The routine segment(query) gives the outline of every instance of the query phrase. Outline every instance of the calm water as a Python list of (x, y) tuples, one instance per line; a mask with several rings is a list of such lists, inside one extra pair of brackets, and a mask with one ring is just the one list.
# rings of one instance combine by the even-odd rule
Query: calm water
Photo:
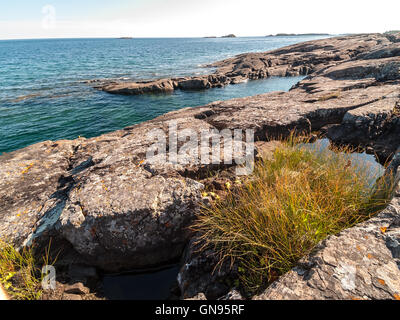
[(92, 137), (150, 119), (170, 111), (185, 107), (201, 105), (214, 101), (252, 95), (277, 90), (287, 90), (300, 79), (273, 79), (256, 81), (220, 89), (196, 92), (176, 92), (170, 95), (126, 96), (117, 96), (98, 91), (82, 82), (89, 79), (120, 78), (147, 79), (171, 76), (202, 74), (213, 71), (200, 66), (244, 52), (265, 51), (299, 42), (316, 39), (323, 37), (308, 36), (306, 37), (273, 37), (210, 39), (136, 39), (127, 40), (115, 39), (72, 39), (0, 41), (0, 153), (15, 150), (37, 142), (46, 140), (73, 139), (79, 136)]
[(117, 275), (106, 275), (103, 279), (103, 285), (105, 297), (110, 300), (168, 300), (171, 296), (171, 290), (176, 283), (178, 274), (180, 269), (178, 265), (170, 266), (157, 271), (136, 274), (132, 273)]
[[(348, 158), (351, 162), (352, 166), (356, 169), (361, 168), (367, 167), (370, 175), (370, 181), (371, 186), (375, 184), (376, 180), (380, 177), (385, 173), (385, 167), (378, 162), (375, 156), (371, 154), (367, 154), (366, 152), (360, 153), (355, 152), (347, 154)], [(331, 149), (331, 142), (327, 138), (323, 139), (320, 139), (313, 143), (306, 144), (302, 144), (299, 146), (306, 146), (306, 148), (310, 149), (316, 152), (321, 152), (326, 150), (331, 153), (335, 153)]]

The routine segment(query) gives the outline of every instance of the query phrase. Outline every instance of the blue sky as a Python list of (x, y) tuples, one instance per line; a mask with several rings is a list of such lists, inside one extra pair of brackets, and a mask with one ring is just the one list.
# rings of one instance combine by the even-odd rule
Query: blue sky
[[(219, 36), (229, 33), (234, 33), (240, 36), (262, 36), (267, 34), (283, 32), (294, 33), (319, 32), (335, 33), (370, 32), (382, 32), (394, 29), (400, 29), (400, 21), (398, 17), (400, 10), (400, 1), (387, 0), (373, 1), (367, 0), (361, 1), (337, 0), (331, 3), (318, 0), (293, 1), (289, 0), (270, 1), (266, 0), (79, 0), (0, 0), (0, 39), (32, 38), (81, 37), (113, 37), (124, 36), (147, 37), (162, 37)], [(55, 10), (51, 18), (52, 23), (48, 24), (49, 12), (48, 5)]]

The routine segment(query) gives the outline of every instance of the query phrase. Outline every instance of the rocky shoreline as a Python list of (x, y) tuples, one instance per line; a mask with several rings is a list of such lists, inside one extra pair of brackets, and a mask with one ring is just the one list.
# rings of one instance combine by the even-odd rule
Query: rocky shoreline
[(235, 84), (249, 80), (261, 79), (271, 77), (283, 77), (307, 75), (319, 69), (333, 65), (340, 61), (348, 60), (362, 53), (367, 52), (378, 46), (380, 41), (391, 43), (387, 38), (380, 35), (361, 35), (350, 37), (340, 37), (306, 42), (263, 53), (246, 53), (205, 66), (217, 69), (214, 73), (208, 75), (189, 77), (168, 78), (134, 82), (127, 80), (122, 81), (94, 80), (87, 82), (96, 88), (112, 94), (118, 94), (135, 95), (153, 93), (167, 93), (176, 90), (201, 90)]
[[(225, 296), (233, 287), (214, 288), (218, 282), (210, 269), (210, 260), (192, 255), (188, 243), (195, 237), (188, 228), (196, 216), (203, 201), (202, 192), (206, 184), (215, 182), (216, 176), (207, 176), (203, 173), (211, 169), (221, 177), (230, 169), (225, 166), (216, 167), (185, 164), (150, 163), (146, 157), (147, 150), (155, 142), (147, 134), (154, 129), (168, 130), (168, 121), (177, 120), (179, 131), (189, 128), (197, 132), (210, 129), (254, 129), (259, 151), (271, 140), (287, 135), (293, 129), (308, 135), (314, 132), (325, 135), (337, 144), (349, 144), (376, 155), (382, 163), (392, 159), (400, 145), (400, 34), (365, 34), (306, 42), (264, 53), (248, 53), (213, 64), (217, 71), (213, 74), (199, 77), (174, 78), (136, 83), (122, 82), (93, 84), (99, 89), (115, 94), (165, 93), (178, 89), (185, 90), (204, 89), (273, 76), (308, 76), (288, 92), (274, 92), (251, 97), (215, 102), (202, 107), (182, 109), (140, 124), (94, 138), (43, 142), (0, 156), (0, 203), (0, 235), (19, 247), (33, 243), (44, 247), (52, 237), (55, 250), (63, 250), (64, 258), (59, 262), (65, 266), (86, 265), (104, 271), (119, 271), (158, 265), (179, 258), (187, 248), (179, 281), (182, 298), (202, 297), (217, 298)], [(400, 293), (398, 193), (389, 207), (374, 219), (326, 240), (294, 270), (279, 280), (256, 299), (348, 299), (357, 298), (364, 299), (397, 298)], [(348, 270), (356, 274), (355, 285), (348, 286)], [(237, 297), (234, 292), (226, 298)]]

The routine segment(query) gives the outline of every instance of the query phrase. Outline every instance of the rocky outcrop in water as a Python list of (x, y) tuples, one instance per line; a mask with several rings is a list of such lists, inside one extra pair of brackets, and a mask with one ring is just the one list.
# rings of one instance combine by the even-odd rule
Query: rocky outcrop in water
[(123, 81), (101, 81), (94, 86), (109, 93), (128, 94), (159, 93), (168, 92), (179, 89), (184, 90), (196, 90), (214, 88), (242, 82), (248, 79), (260, 79), (275, 76), (292, 76), (307, 75), (319, 69), (347, 60), (364, 53), (379, 55), (379, 50), (383, 50), (390, 55), (386, 47), (392, 44), (394, 35), (384, 36), (379, 34), (342, 37), (312, 41), (294, 45), (264, 53), (245, 53), (207, 66), (216, 69), (214, 74), (194, 77), (175, 78), (137, 82)]
[[(217, 73), (203, 77), (168, 79), (142, 83), (128, 83), (100, 84), (103, 90), (114, 93), (135, 94), (150, 92), (169, 92), (176, 89), (199, 89), (272, 76), (309, 75), (288, 92), (274, 92), (251, 97), (216, 102), (201, 107), (184, 109), (166, 114), (153, 120), (94, 138), (43, 142), (0, 156), (0, 236), (19, 246), (48, 243), (50, 237), (68, 245), (88, 264), (106, 270), (116, 271), (131, 268), (140, 268), (161, 264), (180, 257), (186, 245), (193, 237), (188, 227), (195, 218), (203, 199), (202, 192), (205, 185), (234, 165), (200, 165), (192, 161), (172, 163), (150, 161), (146, 155), (155, 138), (148, 134), (157, 128), (168, 134), (169, 125), (172, 120), (177, 122), (179, 132), (189, 128), (198, 133), (204, 130), (219, 129), (254, 129), (256, 140), (265, 141), (287, 135), (292, 129), (308, 134), (315, 130), (325, 133), (335, 142), (358, 145), (370, 152), (377, 152), (382, 161), (393, 155), (400, 144), (398, 106), (400, 99), (400, 43), (395, 35), (370, 34), (334, 38), (303, 43), (265, 53), (244, 54), (215, 64)], [(369, 298), (395, 297), (398, 284), (397, 253), (385, 245), (396, 241), (397, 202), (396, 198), (389, 210), (371, 221), (371, 232), (361, 225), (323, 243), (310, 261), (316, 268), (303, 269), (305, 277), (293, 272), (275, 286), (283, 288), (294, 298), (311, 297), (326, 289), (325, 298), (341, 298), (362, 297), (361, 290)], [(350, 260), (357, 263), (356, 288), (347, 292), (342, 285), (346, 270), (354, 270)], [(196, 275), (200, 279), (212, 279), (209, 262), (192, 270), (206, 270), (210, 274)], [(337, 271), (338, 277), (331, 276), (328, 284), (316, 279), (316, 270), (322, 270), (325, 278)], [(229, 287), (213, 292), (212, 286), (207, 286), (207, 296), (222, 295)], [(268, 291), (260, 297), (268, 298), (280, 297), (275, 291)], [(188, 289), (187, 298), (198, 289), (192, 287)], [(387, 226), (387, 234), (381, 234), (379, 228)], [(305, 291), (306, 286), (314, 286), (316, 291)], [(192, 255), (188, 254), (185, 263), (190, 265)], [(367, 235), (371, 241), (362, 241), (362, 235)], [(167, 149), (175, 147), (167, 139)], [(299, 281), (299, 290), (291, 280)], [(342, 254), (350, 245), (349, 255)], [(328, 293), (333, 287), (337, 295)], [(182, 283), (191, 275), (186, 273)], [(335, 258), (338, 264), (330, 265)], [(178, 148), (185, 142), (179, 140)], [(375, 258), (368, 259), (368, 252)]]

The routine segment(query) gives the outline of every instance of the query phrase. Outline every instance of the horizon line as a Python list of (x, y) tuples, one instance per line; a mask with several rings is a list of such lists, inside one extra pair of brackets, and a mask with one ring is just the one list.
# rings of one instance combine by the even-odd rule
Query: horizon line
[[(331, 36), (363, 34), (371, 34), (369, 33), (314, 33), (304, 33), (300, 34), (284, 33), (279, 33), (274, 35), (256, 36), (250, 36), (252, 35), (230, 37), (228, 38), (224, 36), (158, 36), (136, 36), (138, 37), (130, 36), (101, 37), (94, 36), (92, 37), (53, 37), (45, 38), (47, 37), (31, 38), (6, 38), (0, 39), (0, 41), (7, 41), (30, 40), (57, 40), (80, 39), (119, 39), (123, 40), (138, 39), (191, 39), (189, 38), (196, 39), (223, 39), (246, 38), (259, 38), (278, 37), (283, 36), (281, 37), (308, 36)], [(286, 35), (279, 35), (284, 34)], [(122, 39), (127, 38), (129, 39)]]

